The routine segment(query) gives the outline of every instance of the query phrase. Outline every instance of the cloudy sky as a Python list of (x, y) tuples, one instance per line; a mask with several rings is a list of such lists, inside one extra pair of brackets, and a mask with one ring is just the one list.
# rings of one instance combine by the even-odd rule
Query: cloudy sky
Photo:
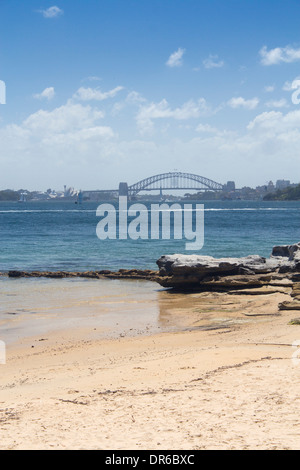
[(0, 189), (62, 189), (64, 184), (80, 189), (114, 189), (121, 180), (131, 184), (154, 174), (176, 170), (195, 173), (222, 183), (234, 179), (238, 187), (259, 185), (282, 178), (300, 182), (300, 0), (59, 0), (54, 2), (41, 0), (0, 0), (0, 102), (4, 103), (3, 82), (6, 86), (5, 104), (0, 104)]

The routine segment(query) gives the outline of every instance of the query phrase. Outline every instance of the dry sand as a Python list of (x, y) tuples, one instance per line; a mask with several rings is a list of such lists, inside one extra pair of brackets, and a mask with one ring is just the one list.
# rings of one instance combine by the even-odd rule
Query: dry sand
[(117, 450), (135, 449), (148, 450), (247, 449), (300, 449), (300, 366), (297, 349), (291, 345), (300, 338), (300, 326), (290, 325), (288, 321), (300, 315), (294, 311), (278, 312), (278, 303), (287, 298), (288, 288), (278, 293), (265, 292), (260, 295), (194, 294), (185, 295), (158, 292), (161, 321), (170, 322), (170, 331), (160, 333), (145, 331), (130, 337), (126, 332), (115, 338), (104, 338), (89, 325), (27, 338), (17, 344), (9, 345), (6, 365), (0, 365), (1, 382), (0, 391), (0, 449), (94, 449)]

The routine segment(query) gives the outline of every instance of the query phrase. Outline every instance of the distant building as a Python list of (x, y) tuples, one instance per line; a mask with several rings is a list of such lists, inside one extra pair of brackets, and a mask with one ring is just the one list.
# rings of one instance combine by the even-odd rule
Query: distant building
[(271, 193), (275, 191), (275, 187), (273, 182), (271, 181), (270, 180), (267, 186), (267, 192), (271, 192)]
[(290, 180), (277, 180), (276, 185), (276, 189), (279, 190), (287, 188), (289, 185), (290, 187)]
[(64, 197), (76, 197), (78, 192), (77, 190), (76, 190), (72, 187), (66, 188), (66, 186), (64, 186)]
[(235, 191), (235, 182), (233, 181), (228, 181), (227, 184), (226, 184), (224, 189), (229, 192), (234, 191)]

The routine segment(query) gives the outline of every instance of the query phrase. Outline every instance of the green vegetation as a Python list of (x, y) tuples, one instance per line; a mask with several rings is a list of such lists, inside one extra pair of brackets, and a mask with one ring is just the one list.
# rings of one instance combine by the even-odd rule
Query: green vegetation
[(18, 201), (20, 197), (19, 193), (15, 191), (11, 190), (4, 190), (0, 191), (0, 201)]
[(296, 319), (292, 319), (289, 323), (289, 325), (300, 325), (300, 318), (294, 318)]
[(282, 190), (278, 190), (274, 193), (270, 193), (265, 196), (264, 199), (266, 201), (283, 201), (300, 200), (300, 184), (294, 187), (288, 187)]

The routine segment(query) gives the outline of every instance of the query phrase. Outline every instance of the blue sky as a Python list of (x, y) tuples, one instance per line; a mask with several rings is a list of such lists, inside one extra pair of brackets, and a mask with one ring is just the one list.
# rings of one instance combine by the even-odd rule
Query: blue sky
[(131, 184), (150, 175), (173, 170), (196, 173), (222, 183), (234, 179), (238, 187), (260, 185), (283, 178), (300, 182), (300, 106), (297, 92), (300, 88), (300, 4), (297, 0), (58, 0), (0, 0), (0, 78), (6, 85), (6, 104), (0, 104), (0, 188), (61, 189), (64, 184), (80, 189), (116, 188), (121, 180)]

